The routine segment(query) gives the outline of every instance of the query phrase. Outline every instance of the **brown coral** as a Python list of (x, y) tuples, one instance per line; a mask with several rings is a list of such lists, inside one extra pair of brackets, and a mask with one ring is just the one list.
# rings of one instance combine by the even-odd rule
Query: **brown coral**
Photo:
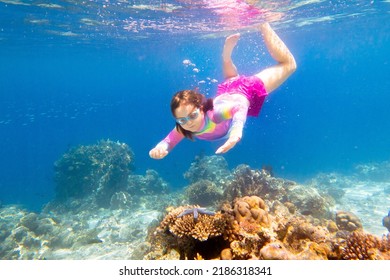
[(186, 210), (200, 207), (198, 205), (186, 206), (188, 207), (183, 206), (173, 209), (168, 213), (160, 224), (160, 225), (156, 230), (161, 232), (168, 229), (172, 234), (180, 238), (185, 237), (191, 237), (200, 241), (204, 241), (210, 238), (222, 235), (225, 229), (226, 225), (226, 217), (220, 213), (216, 213), (215, 215), (199, 214), (198, 218), (195, 219), (193, 215), (184, 215), (178, 218), (178, 216)]
[(226, 225), (226, 221), (222, 214), (218, 213), (212, 216), (203, 214), (199, 214), (199, 217), (195, 220), (193, 216), (189, 215), (184, 216), (175, 220), (174, 223), (170, 224), (169, 227), (170, 232), (179, 237), (191, 237), (198, 240), (203, 241), (207, 240), (207, 239), (222, 235), (224, 231)]
[(350, 212), (344, 211), (338, 211), (336, 214), (336, 223), (339, 229), (341, 230), (352, 231), (350, 232), (363, 228), (360, 219), (354, 214)]
[(290, 244), (288, 245), (296, 250), (298, 250), (303, 247), (305, 243), (309, 241), (317, 243), (323, 243), (327, 241), (328, 237), (328, 230), (324, 227), (319, 226), (315, 226), (311, 223), (305, 219), (301, 217), (293, 217), (287, 222), (286, 226), (282, 232), (277, 232), (285, 244)]
[(260, 254), (261, 258), (267, 260), (292, 260), (296, 259), (295, 255), (287, 249), (283, 243), (277, 240), (276, 241), (269, 243), (262, 248), (261, 247)]
[(265, 203), (260, 197), (254, 196), (247, 196), (236, 200), (234, 206), (234, 210), (235, 218), (239, 224), (244, 223), (244, 222), (254, 224), (256, 225), (269, 226), (270, 222)]
[(230, 214), (232, 218), (227, 229), (229, 235), (227, 239), (231, 242), (230, 247), (233, 259), (259, 259), (259, 249), (271, 240), (270, 233), (270, 220), (267, 207), (264, 201), (260, 197), (254, 196), (246, 196), (241, 198), (236, 199), (234, 204), (232, 212), (225, 208), (225, 211)]
[[(172, 208), (160, 224), (151, 241), (152, 252), (148, 256), (157, 259), (171, 258), (173, 251), (177, 251), (180, 259), (232, 259), (237, 260), (260, 259), (318, 259), (322, 260), (331, 259), (390, 259), (390, 235), (384, 236), (382, 240), (374, 236), (357, 231), (351, 234), (347, 231), (338, 229), (337, 225), (331, 221), (323, 219), (318, 219), (296, 213), (293, 216), (285, 204), (275, 201), (271, 204), (256, 196), (248, 196), (235, 199), (234, 203), (226, 203), (221, 206), (220, 211), (213, 215), (195, 205)], [(199, 209), (197, 218), (192, 211), (195, 208)]]
[(227, 226), (229, 215), (218, 212), (213, 215), (203, 213), (207, 211), (198, 211), (198, 217), (191, 214), (187, 214), (189, 210), (195, 209), (200, 210), (199, 206), (195, 205), (181, 206), (177, 208), (171, 208), (160, 224), (156, 229), (152, 237), (150, 237), (152, 245), (151, 252), (147, 257), (151, 256), (154, 250), (162, 252), (156, 258), (162, 259), (173, 250), (179, 251), (180, 259), (201, 259), (199, 258), (210, 259), (219, 257), (220, 251), (227, 247), (228, 243), (224, 240), (223, 235)]
[(351, 233), (346, 240), (344, 246), (341, 247), (341, 251), (340, 258), (346, 260), (377, 260), (390, 259), (390, 244), (388, 236), (384, 236), (381, 241), (378, 237), (359, 230)]
[(226, 185), (224, 195), (227, 200), (231, 201), (235, 198), (239, 197), (256, 195), (267, 199), (284, 200), (286, 195), (286, 191), (288, 187), (296, 183), (272, 177), (268, 171), (264, 169), (260, 170), (254, 169), (256, 170), (251, 169), (248, 165), (243, 164), (238, 166), (233, 172), (234, 178)]

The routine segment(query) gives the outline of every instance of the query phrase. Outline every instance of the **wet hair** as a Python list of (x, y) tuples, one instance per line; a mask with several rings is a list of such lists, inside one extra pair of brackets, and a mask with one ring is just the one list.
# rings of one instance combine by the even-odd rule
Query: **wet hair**
[[(200, 108), (205, 114), (209, 110), (213, 109), (213, 98), (207, 98), (202, 94), (194, 90), (183, 90), (178, 92), (172, 97), (170, 106), (172, 114), (175, 118), (175, 111), (179, 106), (184, 105), (190, 104), (195, 106), (193, 107)], [(192, 140), (193, 138), (193, 132), (184, 129), (180, 124), (176, 123), (176, 129), (186, 137)]]

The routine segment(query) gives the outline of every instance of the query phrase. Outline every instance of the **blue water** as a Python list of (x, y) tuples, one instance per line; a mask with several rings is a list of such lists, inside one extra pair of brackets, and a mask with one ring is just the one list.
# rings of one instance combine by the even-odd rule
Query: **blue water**
[[(272, 63), (257, 33), (249, 26), (262, 21), (261, 17), (235, 25), (221, 23), (213, 11), (199, 5), (199, 1), (85, 1), (50, 1), (44, 1), (0, 0), (0, 199), (3, 204), (20, 204), (31, 209), (38, 209), (53, 198), (55, 186), (53, 164), (72, 146), (94, 144), (103, 138), (127, 143), (135, 153), (135, 173), (142, 174), (149, 168), (154, 169), (176, 189), (186, 185), (183, 175), (197, 155), (212, 155), (221, 143), (183, 141), (163, 161), (149, 159), (148, 151), (170, 131), (174, 124), (169, 107), (170, 97), (178, 90), (199, 86), (203, 92), (212, 95), (216, 84), (197, 82), (209, 79), (222, 80), (220, 53), (225, 36), (238, 30), (243, 34), (233, 57), (241, 74), (252, 74)], [(267, 8), (274, 12), (283, 13), (283, 17), (272, 24), (295, 56), (299, 68), (266, 102), (259, 118), (248, 118), (243, 140), (225, 156), (231, 169), (243, 162), (255, 168), (272, 164), (276, 176), (296, 180), (304, 180), (320, 172), (348, 172), (355, 164), (390, 160), (390, 60), (390, 3), (385, 1), (275, 1)], [(196, 73), (182, 63), (185, 58), (191, 60), (201, 72)], [(259, 0), (257, 6), (267, 6)], [(171, 12), (171, 7), (180, 7)]]

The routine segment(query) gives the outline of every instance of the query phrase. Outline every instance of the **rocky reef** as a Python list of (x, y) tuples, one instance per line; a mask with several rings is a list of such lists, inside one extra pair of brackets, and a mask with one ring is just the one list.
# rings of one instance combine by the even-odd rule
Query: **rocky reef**
[[(341, 260), (364, 259), (390, 259), (390, 235), (385, 234), (381, 237), (365, 231), (365, 223), (348, 204), (340, 205), (351, 192), (347, 186), (353, 179), (332, 174), (320, 175), (306, 185), (272, 176), (268, 169), (255, 169), (243, 164), (229, 170), (226, 160), (222, 156), (197, 157), (183, 176), (189, 181), (187, 186), (174, 193), (169, 184), (154, 170), (147, 170), (144, 175), (134, 173), (134, 154), (126, 144), (103, 139), (94, 145), (71, 148), (55, 164), (56, 198), (44, 206), (38, 214), (14, 205), (3, 205), (0, 209), (0, 259), (145, 259), (149, 260), (164, 259), (200, 259), (237, 260), (271, 259), (284, 260), (300, 259)], [(388, 215), (383, 218), (383, 226), (388, 226)]]

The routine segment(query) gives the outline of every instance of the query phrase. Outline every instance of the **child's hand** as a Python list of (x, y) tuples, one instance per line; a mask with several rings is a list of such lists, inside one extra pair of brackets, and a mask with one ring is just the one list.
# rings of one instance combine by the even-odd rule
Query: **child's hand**
[(222, 146), (217, 149), (216, 154), (226, 153), (228, 151), (234, 147), (240, 140), (240, 138), (236, 136), (232, 136), (234, 137), (230, 137)]
[(162, 147), (156, 147), (151, 150), (150, 150), (149, 154), (151, 158), (156, 159), (161, 159), (165, 157), (168, 153), (168, 151)]

